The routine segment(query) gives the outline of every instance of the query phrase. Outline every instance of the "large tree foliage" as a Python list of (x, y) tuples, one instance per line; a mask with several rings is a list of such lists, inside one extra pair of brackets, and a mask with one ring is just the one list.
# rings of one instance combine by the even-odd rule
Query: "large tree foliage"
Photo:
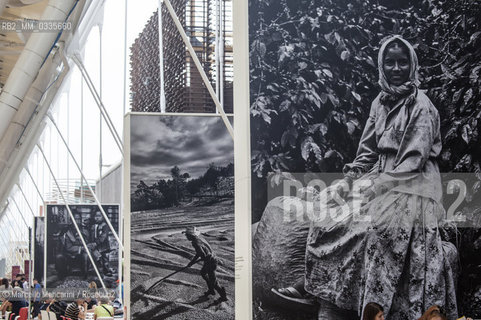
[[(171, 179), (160, 179), (151, 185), (147, 185), (144, 181), (140, 181), (136, 188), (131, 195), (131, 207), (132, 211), (148, 210), (159, 209), (178, 206), (187, 201), (191, 201), (194, 196), (207, 195), (219, 196), (217, 191), (218, 185), (223, 178), (234, 176), (233, 164), (231, 162), (226, 166), (216, 166), (212, 163), (203, 175), (197, 178), (191, 178), (188, 172), (182, 173), (178, 166), (174, 166), (171, 170)], [(222, 195), (226, 197), (226, 191)]]

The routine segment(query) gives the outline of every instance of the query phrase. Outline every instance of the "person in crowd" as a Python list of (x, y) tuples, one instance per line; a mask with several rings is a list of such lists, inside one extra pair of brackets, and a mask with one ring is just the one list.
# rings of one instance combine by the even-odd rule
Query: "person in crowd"
[(87, 287), (91, 290), (97, 290), (98, 288), (97, 283), (95, 281), (92, 281), (89, 283), (89, 287)]
[(87, 307), (87, 311), (89, 311), (93, 310), (98, 303), (97, 299), (94, 297), (97, 291), (97, 285), (95, 281), (91, 281), (89, 284), (89, 292), (90, 296), (86, 298)]
[(362, 316), (362, 320), (384, 320), (384, 310), (382, 306), (377, 303), (373, 302), (369, 302), (364, 308), (363, 314)]
[[(443, 307), (436, 305), (432, 305), (434, 306), (429, 307), (426, 311), (418, 320), (448, 320), (447, 314)], [(471, 318), (461, 317), (463, 318), (459, 318), (459, 319), (470, 320), (474, 320)]]
[(25, 294), (24, 293), (21, 287), (14, 287), (13, 289), (16, 296), (14, 299), (11, 299), (12, 313), (16, 315), (17, 317), (20, 313), (20, 308), (28, 307), (28, 303), (23, 294)]
[(38, 279), (34, 278), (33, 281), (32, 302), (33, 300), (33, 309), (32, 313), (33, 317), (35, 317), (39, 314), (40, 310), (42, 293), (42, 288), (39, 282), (38, 283)]
[(116, 298), (122, 299), (123, 301), (123, 292), (124, 286), (123, 288), (123, 283), (120, 282), (120, 279), (117, 279), (116, 282), (117, 286), (115, 294), (116, 294)]
[[(88, 266), (88, 256), (82, 245), (81, 241), (77, 235), (77, 231), (75, 230), (74, 226), (70, 226), (67, 231), (63, 235), (61, 242), (64, 249), (63, 253), (57, 253), (57, 260), (62, 261), (62, 264), (69, 264), (73, 262), (71, 261), (76, 261), (79, 265), (83, 276), (87, 278)], [(62, 273), (62, 276), (66, 276), (66, 274)]]
[(12, 280), (11, 286), (12, 288), (16, 287), (20, 287), (20, 284), (19, 284), (21, 280), (22, 276), (21, 274), (18, 274), (14, 277), (16, 278)]
[(122, 300), (123, 302), (123, 283), (120, 282), (120, 278), (116, 280), (117, 287), (115, 291), (115, 298), (113, 302), (114, 311), (115, 315), (122, 315), (123, 313)]
[(84, 299), (83, 298), (79, 298), (68, 305), (65, 311), (65, 317), (69, 318), (73, 320), (85, 319), (85, 310), (87, 310), (87, 306)]
[(48, 308), (51, 304), (53, 300), (51, 297), (46, 297), (48, 298), (44, 299), (40, 306), (38, 310), (38, 314), (37, 316), (39, 320), (42, 320), (41, 312), (42, 310), (47, 311)]
[(24, 291), (29, 291), (30, 287), (29, 285), (29, 281), (27, 281), (25, 277), (24, 275), (21, 279), (21, 287), (22, 287)]
[(12, 304), (8, 299), (4, 298), (1, 299), (2, 302), (0, 306), (0, 312), (1, 310), (2, 314), (5, 314), (6, 311), (10, 311), (12, 306)]
[(110, 305), (110, 299), (106, 296), (102, 296), (100, 299), (100, 305), (96, 306), (94, 310), (94, 319), (100, 318), (103, 317), (114, 317), (114, 309), (112, 305)]
[(9, 282), (7, 278), (3, 278), (0, 283), (0, 290), (6, 290), (10, 288), (10, 286)]
[(59, 301), (55, 299), (52, 299), (46, 309), (47, 312), (52, 312), (56, 314), (58, 320), (60, 317), (64, 315), (67, 307), (67, 304), (63, 301)]
[(448, 319), (445, 312), (443, 308), (437, 305), (432, 305), (434, 306), (429, 307), (426, 311), (418, 320), (448, 320)]
[(216, 276), (216, 272), (218, 261), (210, 245), (204, 238), (200, 236), (200, 232), (194, 227), (187, 227), (184, 233), (186, 237), (191, 243), (194, 248), (196, 253), (187, 266), (189, 267), (195, 264), (199, 260), (204, 262), (200, 272), (201, 276), (207, 282), (208, 290), (203, 294), (206, 296), (211, 295), (215, 295), (216, 291), (220, 296), (220, 301), (227, 301), (227, 297), (225, 288), (221, 287)]
[(114, 309), (114, 315), (118, 316), (123, 315), (124, 311), (121, 300), (119, 298), (115, 298), (112, 304), (112, 305)]
[[(442, 192), (441, 179), (437, 160), (442, 150), (439, 113), (425, 93), (419, 89), (418, 60), (413, 46), (400, 36), (389, 36), (381, 45), (378, 56), (380, 94), (373, 101), (354, 161), (344, 166), (344, 179), (319, 193), (319, 204), (323, 214), (313, 218), (307, 240), (305, 276), (295, 289), (301, 294), (306, 293), (314, 296), (319, 302), (319, 319), (354, 319), (368, 301), (376, 301), (384, 307), (386, 317), (391, 320), (417, 319), (426, 307), (435, 304), (447, 305), (449, 319), (456, 319), (457, 305), (451, 258), (457, 254), (454, 249), (450, 252), (444, 249), (438, 226), (445, 213), (441, 200)], [(286, 300), (291, 299), (290, 287), (272, 290)], [(351, 316), (340, 316), (351, 311)]]

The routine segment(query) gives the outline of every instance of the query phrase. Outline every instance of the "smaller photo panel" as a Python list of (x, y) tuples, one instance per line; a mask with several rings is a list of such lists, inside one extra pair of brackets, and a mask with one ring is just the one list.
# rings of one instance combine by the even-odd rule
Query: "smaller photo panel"
[[(82, 204), (80, 205), (57, 205), (47, 205), (47, 238), (46, 245), (47, 249), (46, 260), (47, 264), (46, 287), (50, 289), (61, 288), (89, 288), (94, 281), (96, 286), (101, 289), (103, 281), (106, 288), (115, 289), (119, 278), (119, 246), (99, 207), (94, 204)], [(119, 205), (101, 205), (116, 233), (119, 229)], [(69, 208), (81, 233), (79, 234), (71, 218), (68, 208)], [(98, 274), (93, 265), (92, 260), (97, 268)], [(86, 245), (81, 241), (82, 237)], [(87, 248), (90, 254), (90, 259)]]
[(234, 184), (233, 141), (220, 116), (184, 115), (149, 115), (131, 114), (130, 119), (130, 202), (131, 209), (130, 224), (130, 294), (131, 316), (132, 320), (158, 319), (234, 319)]
[(45, 257), (45, 217), (34, 217), (34, 244), (33, 253), (34, 251), (33, 258), (34, 256), (33, 263), (33, 271), (34, 277), (40, 284), (44, 285)]

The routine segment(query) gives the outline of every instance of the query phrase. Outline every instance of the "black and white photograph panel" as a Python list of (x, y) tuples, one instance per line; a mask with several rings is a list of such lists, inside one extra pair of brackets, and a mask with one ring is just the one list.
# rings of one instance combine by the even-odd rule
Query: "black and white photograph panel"
[(44, 285), (45, 256), (45, 217), (34, 217), (34, 254), (33, 265), (34, 279), (37, 279), (38, 283)]
[[(99, 207), (94, 204), (69, 205), (69, 207), (98, 272), (97, 273), (78, 232), (65, 205), (47, 205), (47, 213), (46, 217), (47, 225), (47, 264), (46, 287), (50, 289), (61, 288), (101, 288), (103, 282), (106, 288), (116, 289), (119, 276), (119, 246)], [(118, 233), (119, 227), (119, 205), (101, 205), (115, 231)]]
[(253, 319), (435, 319), (481, 318), (481, 136), (481, 2), (474, 0), (280, 0), (249, 0), (251, 148), (253, 248)]
[(131, 314), (133, 320), (154, 319), (234, 319), (234, 187), (233, 142), (220, 116), (184, 115), (145, 115), (133, 114), (130, 119), (131, 195), (131, 252)]

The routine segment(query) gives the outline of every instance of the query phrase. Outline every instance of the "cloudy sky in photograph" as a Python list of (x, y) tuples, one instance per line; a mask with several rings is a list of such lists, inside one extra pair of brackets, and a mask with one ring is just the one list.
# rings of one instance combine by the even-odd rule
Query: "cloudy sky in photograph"
[(181, 173), (188, 172), (193, 179), (201, 176), (212, 162), (217, 166), (224, 166), (233, 162), (233, 142), (220, 116), (190, 116), (178, 115), (174, 116), (164, 115), (132, 115), (130, 132), (131, 142), (130, 152), (131, 158), (131, 187), (134, 191), (141, 179), (149, 186), (160, 179), (167, 179), (171, 178), (170, 170), (176, 165), (181, 169)]

